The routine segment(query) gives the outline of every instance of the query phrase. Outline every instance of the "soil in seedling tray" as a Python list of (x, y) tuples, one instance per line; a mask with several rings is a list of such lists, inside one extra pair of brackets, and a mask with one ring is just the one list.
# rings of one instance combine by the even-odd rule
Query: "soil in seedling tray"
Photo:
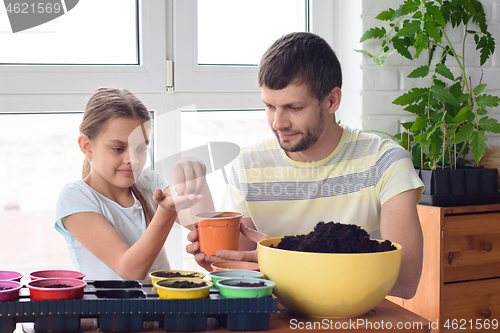
[(43, 286), (43, 288), (71, 288), (72, 286), (64, 284), (52, 284), (54, 285)]
[(229, 285), (229, 286), (242, 287), (261, 287), (265, 286), (265, 282), (262, 281), (262, 282), (255, 283), (241, 282), (234, 284)]
[(0, 291), (5, 290), (9, 290), (14, 288), (11, 287), (0, 287)]
[(170, 278), (180, 277), (195, 278), (199, 276), (200, 275), (196, 274), (192, 273), (193, 274), (184, 274), (177, 272), (157, 272), (153, 275), (157, 277)]
[(176, 281), (168, 285), (168, 287), (173, 288), (197, 288), (206, 286), (207, 284), (203, 282), (204, 283), (195, 283), (191, 281)]
[(305, 252), (326, 253), (368, 253), (381, 252), (394, 250), (397, 248), (388, 240), (381, 242), (370, 239), (369, 234), (359, 226), (351, 224), (345, 224), (334, 222), (319, 222), (315, 227), (313, 231), (308, 234), (293, 236), (284, 236), (276, 248), (281, 249)]

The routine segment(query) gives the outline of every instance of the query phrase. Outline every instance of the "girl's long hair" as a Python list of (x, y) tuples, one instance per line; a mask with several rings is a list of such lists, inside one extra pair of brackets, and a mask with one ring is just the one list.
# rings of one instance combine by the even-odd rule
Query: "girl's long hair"
[[(94, 92), (86, 106), (82, 122), (80, 125), (80, 133), (85, 135), (92, 139), (96, 137), (109, 120), (119, 117), (140, 119), (144, 123), (152, 120), (149, 112), (142, 102), (133, 94), (129, 90), (111, 87), (103, 87), (98, 89)], [(132, 192), (139, 201), (144, 211), (147, 224), (151, 221), (154, 215), (153, 209), (144, 196), (134, 183), (130, 188)], [(86, 157), (83, 164), (82, 171), (82, 179), (86, 178), (89, 174), (91, 169), (90, 160)]]

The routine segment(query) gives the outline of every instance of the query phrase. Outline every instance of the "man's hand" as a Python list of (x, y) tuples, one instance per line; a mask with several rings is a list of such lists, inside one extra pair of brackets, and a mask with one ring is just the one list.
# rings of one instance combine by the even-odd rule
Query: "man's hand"
[[(186, 245), (186, 252), (193, 254), (196, 261), (199, 265), (208, 271), (212, 271), (211, 263), (224, 260), (251, 261), (258, 262), (257, 249), (249, 251), (219, 250), (217, 251), (215, 256), (206, 255), (200, 251), (198, 231), (199, 230), (195, 229), (188, 233), (187, 237), (191, 244)], [(261, 240), (269, 238), (269, 236), (247, 227), (241, 222), (240, 227), (241, 234), (252, 242), (256, 243)]]

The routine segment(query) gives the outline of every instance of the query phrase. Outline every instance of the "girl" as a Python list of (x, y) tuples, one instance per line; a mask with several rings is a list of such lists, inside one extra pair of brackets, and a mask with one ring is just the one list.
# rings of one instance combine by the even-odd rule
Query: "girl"
[[(189, 219), (198, 211), (213, 211), (211, 196), (205, 180), (205, 168), (202, 163), (186, 162), (175, 166), (175, 178), (182, 193), (178, 193), (154, 172), (143, 170), (147, 157), (151, 120), (149, 112), (136, 96), (124, 89), (110, 88), (99, 88), (91, 97), (86, 107), (80, 129), (78, 144), (85, 156), (81, 180), (66, 185), (60, 193), (57, 205), (55, 227), (64, 236), (74, 268), (84, 272), (88, 280), (107, 279), (144, 280), (150, 271), (170, 268), (163, 246), (180, 210)], [(204, 196), (206, 200), (198, 204)], [(192, 211), (186, 209), (193, 207)]]

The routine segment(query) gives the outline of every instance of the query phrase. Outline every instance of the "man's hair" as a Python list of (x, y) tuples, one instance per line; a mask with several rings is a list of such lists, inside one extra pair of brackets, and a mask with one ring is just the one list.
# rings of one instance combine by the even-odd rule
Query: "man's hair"
[(317, 35), (305, 32), (297, 32), (285, 35), (274, 42), (265, 53), (262, 57), (259, 67), (258, 78), (258, 83), (259, 87), (265, 86), (271, 89), (275, 90), (284, 88), (294, 81), (307, 84), (310, 90), (318, 99), (321, 103), (325, 97), (333, 88), (337, 87), (341, 88), (342, 82), (341, 66), (333, 50), (326, 41)]

